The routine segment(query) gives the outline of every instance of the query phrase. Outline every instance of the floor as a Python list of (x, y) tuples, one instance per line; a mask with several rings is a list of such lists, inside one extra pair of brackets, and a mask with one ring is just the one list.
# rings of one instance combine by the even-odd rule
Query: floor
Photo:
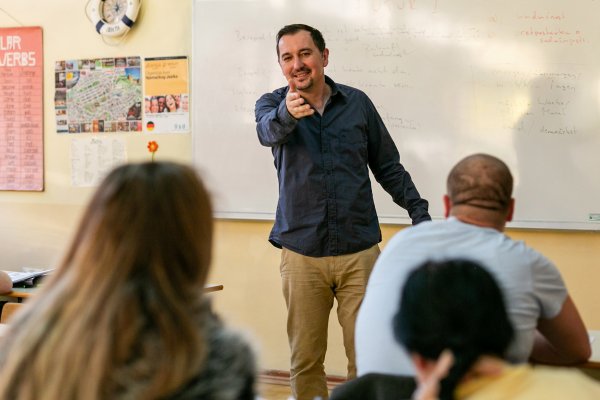
[(260, 400), (284, 400), (293, 399), (291, 396), (291, 391), (290, 386), (278, 383), (270, 383), (259, 380), (258, 387), (258, 395)]
[(287, 385), (259, 382), (258, 387), (258, 394), (260, 399), (269, 400), (286, 400), (291, 398), (291, 391), (289, 386)]

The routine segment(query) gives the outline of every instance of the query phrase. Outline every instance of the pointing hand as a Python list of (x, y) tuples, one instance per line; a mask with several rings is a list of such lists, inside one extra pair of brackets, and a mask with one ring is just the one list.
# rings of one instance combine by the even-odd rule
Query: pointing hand
[(289, 86), (289, 90), (286, 96), (286, 106), (288, 111), (294, 118), (299, 119), (314, 114), (315, 110), (304, 100), (297, 91), (296, 86), (293, 81), (293, 77), (288, 80)]

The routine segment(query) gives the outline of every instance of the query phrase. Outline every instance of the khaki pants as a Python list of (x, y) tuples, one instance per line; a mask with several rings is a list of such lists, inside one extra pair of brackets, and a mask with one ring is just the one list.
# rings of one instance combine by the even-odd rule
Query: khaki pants
[(324, 362), (327, 344), (329, 314), (335, 297), (338, 303), (337, 316), (343, 331), (343, 338), (348, 364), (348, 379), (354, 378), (356, 374), (354, 342), (354, 332), (356, 316), (364, 295), (366, 285), (373, 266), (380, 252), (377, 245), (366, 250), (348, 255), (321, 257), (307, 257), (283, 248), (280, 269), (282, 280), (283, 292), (288, 310), (287, 330), (291, 352), (291, 386), (294, 397), (299, 400), (311, 400), (315, 397), (328, 398)]

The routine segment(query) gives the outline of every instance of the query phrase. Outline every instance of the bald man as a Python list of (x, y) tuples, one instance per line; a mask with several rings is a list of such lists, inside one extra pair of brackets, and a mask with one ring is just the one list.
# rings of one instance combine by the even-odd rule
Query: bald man
[(414, 370), (408, 354), (394, 341), (392, 330), (392, 318), (398, 306), (404, 281), (410, 271), (427, 260), (440, 260), (458, 258), (469, 259), (481, 264), (496, 278), (504, 292), (510, 317), (515, 329), (515, 338), (506, 356), (509, 361), (517, 363), (529, 360), (551, 364), (572, 364), (586, 361), (591, 353), (587, 331), (569, 294), (558, 270), (552, 262), (522, 242), (512, 240), (503, 233), (506, 223), (512, 219), (515, 201), (512, 197), (513, 179), (508, 167), (500, 159), (484, 154), (475, 154), (461, 160), (451, 171), (447, 180), (447, 193), (444, 198), (446, 220), (425, 223), (403, 230), (391, 239), (378, 259), (368, 282), (366, 293), (357, 318), (356, 329), (356, 355), (358, 374), (381, 373), (400, 375), (414, 375)]

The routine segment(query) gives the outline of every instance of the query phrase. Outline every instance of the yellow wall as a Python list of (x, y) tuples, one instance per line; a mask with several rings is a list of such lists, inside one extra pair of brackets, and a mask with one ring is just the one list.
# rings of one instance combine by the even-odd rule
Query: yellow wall
[[(56, 135), (53, 109), (53, 69), (55, 60), (115, 56), (148, 56), (191, 55), (191, 0), (144, 0), (138, 23), (122, 45), (115, 47), (104, 44), (84, 15), (85, 1), (65, 0), (40, 1), (36, 0), (0, 0), (0, 7), (27, 26), (42, 26), (44, 37), (45, 77), (44, 88), (45, 193), (0, 192), (0, 269), (16, 270), (27, 266), (40, 267), (55, 266), (69, 240), (83, 206), (93, 190), (71, 187), (69, 159), (70, 135)], [(285, 329), (285, 306), (281, 295), (278, 268), (280, 252), (267, 242), (271, 222), (219, 220), (216, 224), (216, 246), (211, 281), (225, 284), (225, 290), (213, 295), (216, 308), (230, 324), (244, 329), (253, 337), (260, 351), (262, 368), (287, 370), (289, 354)], [(589, 328), (600, 329), (600, 306), (596, 300), (595, 290), (600, 280), (600, 234), (585, 232), (525, 231), (509, 231), (511, 236), (525, 241), (557, 262)], [(191, 134), (161, 135), (124, 134), (130, 161), (148, 159), (146, 144), (148, 140), (158, 140), (160, 147), (157, 159), (173, 159), (186, 162), (191, 160)], [(327, 370), (328, 374), (343, 375), (345, 367), (340, 330), (332, 314)], [(13, 20), (0, 11), (0, 28), (18, 25)], [(384, 240), (388, 240), (400, 227), (387, 225), (383, 228)]]
[[(225, 290), (214, 297), (216, 308), (230, 323), (247, 329), (260, 345), (263, 364), (270, 369), (287, 369), (289, 354), (285, 327), (286, 321), (285, 303), (281, 294), (278, 268), (280, 252), (266, 242), (272, 222), (218, 220), (216, 227), (216, 252), (211, 280), (225, 284)], [(600, 234), (588, 232), (510, 230), (506, 233), (514, 239), (522, 240), (544, 254), (557, 264), (589, 329), (600, 330), (600, 303), (597, 296), (600, 276)], [(326, 362), (327, 374), (344, 376), (345, 366), (341, 332), (333, 311), (330, 320), (330, 341)], [(384, 241), (382, 246), (403, 227), (387, 225), (382, 227)]]
[[(70, 145), (73, 136), (56, 134), (54, 107), (54, 64), (57, 60), (124, 56), (138, 56), (145, 57), (191, 55), (191, 0), (144, 0), (135, 28), (129, 32), (125, 40), (118, 46), (111, 46), (104, 43), (83, 11), (88, 0), (54, 0), (50, 2), (34, 0), (0, 0), (0, 27), (39, 26), (43, 27), (44, 69), (44, 128), (45, 192), (0, 192), (0, 269), (17, 270), (22, 267), (55, 266), (82, 208), (92, 192), (91, 188), (76, 188), (71, 186)], [(129, 160), (149, 160), (149, 154), (145, 146), (149, 140), (157, 140), (160, 146), (157, 158), (162, 160), (173, 159), (184, 161), (191, 161), (191, 134), (160, 135), (140, 134), (109, 134), (125, 138)]]

